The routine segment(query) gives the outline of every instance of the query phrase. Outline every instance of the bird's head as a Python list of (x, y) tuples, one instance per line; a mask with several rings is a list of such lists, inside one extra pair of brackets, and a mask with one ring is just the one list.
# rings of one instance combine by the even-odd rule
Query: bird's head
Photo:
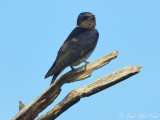
[(86, 12), (82, 12), (84, 13), (80, 13), (77, 20), (77, 27), (88, 29), (92, 29), (95, 28), (96, 22), (95, 17), (92, 13)]

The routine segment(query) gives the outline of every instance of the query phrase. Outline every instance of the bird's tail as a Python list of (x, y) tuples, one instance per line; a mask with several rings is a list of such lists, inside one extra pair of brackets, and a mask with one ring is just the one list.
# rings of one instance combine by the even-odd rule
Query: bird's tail
[(54, 82), (58, 76), (63, 70), (55, 74), (54, 75), (50, 84), (50, 85), (54, 83)]
[(53, 70), (54, 70), (52, 66), (49, 71), (47, 73), (44, 78), (46, 79), (47, 78), (53, 75), (54, 74)]

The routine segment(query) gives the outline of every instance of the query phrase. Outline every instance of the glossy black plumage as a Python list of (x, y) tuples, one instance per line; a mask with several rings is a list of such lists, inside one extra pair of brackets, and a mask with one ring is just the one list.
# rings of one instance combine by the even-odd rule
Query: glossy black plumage
[(95, 17), (93, 14), (86, 12), (80, 14), (77, 21), (77, 26), (71, 33), (63, 44), (59, 51), (58, 52), (56, 59), (52, 66), (47, 73), (45, 77), (46, 78), (50, 76), (53, 76), (51, 84), (57, 77), (66, 67), (71, 66), (76, 66), (83, 62), (87, 61), (86, 60), (91, 54), (95, 48), (98, 40), (99, 34), (97, 30), (95, 28), (96, 23), (95, 22)]

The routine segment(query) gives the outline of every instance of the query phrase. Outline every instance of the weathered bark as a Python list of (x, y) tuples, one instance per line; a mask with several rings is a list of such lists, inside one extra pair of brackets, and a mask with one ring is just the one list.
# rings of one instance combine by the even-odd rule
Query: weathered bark
[(26, 106), (20, 101), (19, 102), (19, 111), (23, 108)]
[(87, 65), (86, 70), (84, 66), (83, 66), (79, 68), (69, 72), (62, 76), (58, 79), (50, 86), (36, 99), (28, 105), (22, 107), (15, 117), (11, 120), (32, 120), (36, 118), (41, 111), (42, 111), (53, 102), (60, 93), (61, 92), (61, 88), (63, 84), (73, 82), (82, 80), (87, 78), (90, 77), (93, 71), (98, 69), (109, 63), (111, 60), (117, 57), (118, 53), (116, 50), (108, 55), (99, 59), (94, 62), (91, 63)]
[(54, 120), (56, 118), (65, 111), (72, 106), (78, 102), (81, 98), (90, 96), (107, 88), (113, 86), (113, 85), (118, 83), (130, 77), (139, 72), (140, 72), (141, 65), (133, 67), (131, 66), (126, 67), (108, 75), (97, 79), (92, 83), (88, 85), (81, 88), (76, 89), (72, 91), (59, 103), (51, 110), (47, 113), (39, 118), (38, 120)]

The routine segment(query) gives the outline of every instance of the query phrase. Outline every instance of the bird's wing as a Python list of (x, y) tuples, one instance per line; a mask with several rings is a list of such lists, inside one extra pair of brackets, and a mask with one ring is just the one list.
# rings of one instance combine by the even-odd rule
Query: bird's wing
[(77, 59), (81, 57), (85, 54), (90, 50), (94, 48), (96, 45), (98, 38), (98, 31), (97, 34), (90, 35), (84, 34), (87, 32), (80, 31), (74, 30), (63, 44), (59, 51), (56, 59), (54, 63), (46, 75), (45, 78), (53, 75), (54, 74), (58, 73), (68, 66), (75, 62)]

